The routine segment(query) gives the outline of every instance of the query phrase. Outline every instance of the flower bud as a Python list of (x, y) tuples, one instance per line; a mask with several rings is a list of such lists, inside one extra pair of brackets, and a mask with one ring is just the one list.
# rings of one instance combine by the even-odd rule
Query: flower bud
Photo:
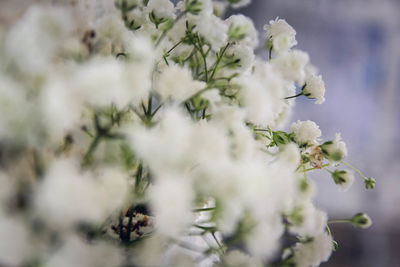
[(366, 189), (374, 189), (376, 181), (371, 177), (368, 178), (364, 180), (364, 181)]
[(338, 162), (342, 160), (346, 155), (347, 157), (347, 150), (346, 145), (342, 140), (341, 142), (341, 138), (340, 134), (336, 134), (336, 136), (335, 140), (324, 142), (320, 147), (325, 157), (326, 158), (332, 162)]
[(354, 173), (350, 171), (344, 170), (336, 170), (332, 173), (332, 177), (335, 183), (340, 186), (343, 191), (347, 191), (350, 188), (354, 181)]
[(372, 225), (372, 221), (370, 217), (364, 213), (359, 213), (355, 215), (354, 215), (351, 220), (352, 225), (357, 228), (364, 229), (365, 229), (371, 226)]

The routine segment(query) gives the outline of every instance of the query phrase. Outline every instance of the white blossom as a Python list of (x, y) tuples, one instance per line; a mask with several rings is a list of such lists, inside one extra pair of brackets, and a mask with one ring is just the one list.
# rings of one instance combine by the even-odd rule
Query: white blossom
[(281, 72), (284, 78), (290, 81), (296, 81), (299, 85), (303, 85), (305, 81), (306, 75), (305, 68), (308, 62), (309, 62), (309, 58), (308, 54), (299, 50), (292, 50), (292, 51), (280, 53), (273, 61), (273, 65)]
[(127, 196), (127, 182), (120, 172), (107, 171), (98, 177), (99, 180), (95, 180), (89, 173), (80, 173), (75, 162), (68, 160), (60, 160), (51, 166), (37, 192), (35, 202), (37, 213), (45, 218), (56, 227), (64, 228), (69, 227), (78, 222), (100, 222), (115, 211), (119, 206), (123, 204)]
[[(195, 29), (198, 33), (210, 43), (213, 50), (217, 51), (225, 45), (226, 45), (228, 38), (228, 26), (219, 18), (212, 14), (210, 15), (203, 15), (196, 18), (197, 27)], [(204, 23), (205, 20), (208, 23)]]
[(21, 221), (17, 219), (8, 216), (4, 214), (0, 210), (0, 263), (9, 266), (19, 266), (22, 264), (30, 257), (33, 250), (31, 247), (31, 243), (30, 232), (28, 226)]
[(346, 145), (342, 140), (341, 142), (341, 137), (340, 133), (337, 133), (334, 140), (325, 142), (320, 146), (325, 157), (334, 163), (337, 162), (341, 161), (343, 158), (347, 156), (347, 149)]
[(64, 239), (63, 245), (46, 261), (46, 266), (58, 266), (62, 267), (73, 266), (102, 267), (116, 267), (123, 263), (123, 254), (118, 248), (110, 243), (102, 242), (96, 242), (92, 245), (76, 235), (69, 235), (65, 241)]
[(282, 19), (277, 18), (271, 21), (263, 27), (266, 32), (266, 37), (272, 41), (273, 49), (278, 53), (287, 51), (294, 46), (298, 44), (295, 38), (296, 32), (286, 21)]
[(149, 13), (154, 12), (155, 16), (160, 19), (167, 19), (174, 18), (175, 14), (174, 13), (174, 5), (171, 1), (167, 0), (149, 0), (148, 4), (147, 5), (147, 9)]
[(169, 177), (167, 175), (158, 177), (156, 182), (149, 192), (151, 204), (156, 214), (155, 220), (156, 222), (156, 228), (160, 234), (170, 237), (178, 236), (190, 224), (192, 217), (192, 211), (191, 213), (192, 206), (191, 204), (194, 199), (192, 188), (189, 182), (182, 177)]
[(6, 56), (15, 62), (18, 67), (22, 71), (32, 75), (41, 75), (48, 71), (51, 63), (55, 58), (58, 49), (63, 41), (71, 31), (73, 23), (67, 11), (60, 8), (44, 8), (37, 6), (31, 6), (27, 11), (21, 20), (13, 26), (7, 35), (5, 44)]
[(242, 267), (248, 266), (261, 267), (262, 265), (263, 264), (256, 259), (238, 250), (233, 250), (227, 253), (226, 253), (222, 259), (222, 264), (224, 264), (220, 266), (233, 267), (237, 267), (235, 266)]
[(354, 172), (346, 170), (336, 170), (332, 173), (332, 177), (335, 183), (339, 186), (342, 191), (346, 191), (351, 187), (354, 182)]
[(332, 252), (333, 248), (333, 241), (331, 236), (326, 233), (322, 233), (313, 237), (312, 241), (304, 244), (298, 243), (294, 249), (295, 250), (294, 259), (295, 263), (296, 261), (296, 266), (301, 267), (307, 267), (311, 266), (314, 267), (321, 265), (319, 264), (328, 260)]
[(300, 145), (311, 145), (316, 144), (318, 143), (318, 139), (321, 135), (322, 134), (320, 129), (318, 125), (314, 122), (309, 120), (305, 121), (302, 121), (298, 120), (297, 122), (292, 124), (291, 127), (292, 132), (293, 130), (295, 141)]
[(168, 67), (158, 76), (156, 87), (156, 91), (164, 101), (170, 98), (180, 101), (184, 101), (202, 89), (203, 89), (207, 86), (204, 82), (193, 80), (190, 70), (184, 67), (180, 67), (175, 65)]
[(258, 34), (253, 22), (251, 19), (243, 15), (232, 15), (224, 21), (229, 27), (229, 37), (242, 44), (249, 46), (253, 49), (257, 47), (258, 43)]
[(325, 92), (325, 85), (322, 79), (321, 75), (317, 76), (312, 74), (310, 74), (306, 76), (305, 85), (304, 89), (302, 91), (305, 96), (312, 99), (317, 99), (315, 103), (318, 104), (322, 104), (325, 100), (324, 96)]

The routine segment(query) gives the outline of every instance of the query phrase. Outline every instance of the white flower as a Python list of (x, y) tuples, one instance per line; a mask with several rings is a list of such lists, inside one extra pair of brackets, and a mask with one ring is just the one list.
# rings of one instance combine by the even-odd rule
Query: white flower
[(352, 185), (354, 181), (354, 172), (346, 170), (336, 170), (332, 173), (332, 177), (335, 183), (340, 187), (342, 191), (347, 191)]
[[(46, 126), (51, 143), (58, 144), (66, 134), (74, 128), (78, 126), (84, 109), (83, 103), (84, 99), (82, 97), (77, 91), (72, 89), (74, 87), (70, 85), (70, 81), (57, 76), (56, 76), (49, 80), (42, 90), (39, 100), (40, 106), (42, 110), (42, 120)], [(65, 72), (65, 76), (69, 75), (69, 73)]]
[(157, 19), (171, 19), (175, 17), (174, 10), (174, 4), (168, 0), (149, 0), (148, 4), (147, 5), (147, 9), (149, 13), (153, 12)]
[(320, 74), (319, 76), (312, 74), (310, 74), (306, 76), (305, 85), (305, 86), (302, 91), (305, 96), (312, 99), (317, 99), (315, 103), (318, 104), (322, 104), (325, 100), (324, 96), (325, 92), (325, 85)]
[(191, 185), (189, 181), (183, 177), (176, 177), (165, 175), (157, 177), (154, 186), (151, 187), (149, 194), (151, 204), (155, 214), (156, 229), (161, 234), (170, 237), (175, 237), (184, 231), (193, 219), (192, 208), (192, 202), (194, 198)]
[(123, 108), (131, 102), (139, 102), (148, 94), (150, 87), (150, 76), (151, 72), (149, 67), (151, 64), (143, 59), (141, 63), (137, 58), (137, 63), (127, 63), (119, 62), (113, 58), (95, 58), (80, 66), (76, 71), (73, 82), (74, 90), (79, 93), (85, 102), (90, 104), (95, 107), (107, 106), (114, 104), (119, 108)]
[(155, 88), (157, 93), (161, 96), (162, 100), (164, 101), (170, 98), (180, 101), (184, 101), (193, 95), (200, 90), (205, 88), (206, 84), (201, 81), (193, 80), (191, 71), (184, 67), (180, 67), (177, 65), (172, 65), (163, 70), (157, 79)]
[(284, 231), (284, 227), (279, 221), (279, 217), (275, 218), (277, 219), (271, 221), (265, 222), (260, 222), (252, 231), (246, 240), (246, 244), (251, 254), (258, 258), (262, 258), (263, 259), (267, 258), (269, 259), (274, 256), (277, 251), (279, 247), (279, 240)]
[(0, 213), (0, 263), (9, 266), (21, 266), (31, 255), (35, 251), (32, 247), (32, 241), (30, 238), (30, 229), (21, 221), (2, 214), (1, 210)]
[(308, 146), (309, 145), (317, 144), (318, 143), (318, 139), (321, 135), (321, 130), (320, 130), (318, 125), (314, 122), (309, 120), (305, 121), (301, 121), (299, 120), (291, 125), (291, 129), (294, 133), (295, 137), (294, 137), (296, 142), (301, 146), (304, 145)]
[(207, 100), (210, 106), (209, 106), (212, 111), (215, 110), (217, 103), (220, 103), (221, 101), (221, 97), (218, 89), (210, 89), (212, 90), (207, 90), (207, 91), (201, 94), (201, 98)]
[(294, 170), (297, 168), (300, 163), (300, 151), (297, 145), (293, 143), (289, 143), (283, 147), (283, 149), (280, 153), (279, 157), (285, 161), (285, 165), (286, 165)]
[(321, 265), (319, 264), (328, 260), (332, 252), (333, 248), (333, 241), (331, 236), (324, 232), (316, 236), (314, 236), (311, 242), (303, 243), (297, 243), (294, 249), (295, 253), (294, 254), (294, 261), (296, 262), (296, 266), (301, 267), (315, 267)]
[(277, 68), (282, 74), (284, 78), (290, 81), (296, 81), (300, 85), (304, 85), (305, 75), (306, 77), (305, 68), (309, 60), (309, 55), (306, 53), (299, 50), (292, 50), (292, 51), (280, 53), (272, 62), (273, 66)]
[(106, 171), (99, 176), (96, 180), (88, 173), (82, 173), (78, 170), (79, 166), (75, 161), (62, 159), (52, 164), (37, 191), (35, 201), (36, 211), (55, 227), (66, 228), (73, 226), (73, 224), (80, 222), (99, 223), (114, 212), (123, 204), (127, 196), (128, 189), (126, 180), (123, 175), (118, 172), (112, 171)]
[(226, 2), (219, 2), (213, 1), (213, 10), (215, 15), (219, 17), (223, 17), (227, 9), (228, 5)]
[[(226, 45), (228, 38), (228, 26), (218, 17), (212, 14), (208, 15), (203, 15), (196, 17), (195, 22), (197, 26), (194, 30), (196, 31), (211, 44), (212, 49), (215, 51), (219, 51), (219, 49)], [(203, 22), (207, 21), (207, 23)]]
[(347, 149), (346, 145), (342, 140), (341, 142), (341, 137), (340, 133), (337, 133), (334, 140), (332, 141), (328, 141), (324, 143), (320, 146), (325, 157), (332, 162), (336, 163), (337, 162), (341, 161), (343, 158), (347, 156)]
[(254, 65), (254, 72), (251, 74), (246, 74), (232, 80), (232, 82), (237, 84), (240, 88), (238, 96), (246, 111), (248, 120), (258, 125), (273, 125), (275, 120), (283, 110), (285, 105), (288, 105), (283, 101), (284, 87), (284, 82), (279, 73), (268, 63), (262, 63), (256, 61)]
[(38, 75), (46, 75), (51, 68), (50, 64), (62, 42), (71, 31), (73, 23), (69, 16), (67, 10), (59, 8), (43, 8), (36, 6), (31, 6), (26, 12), (20, 21), (13, 26), (6, 37), (5, 49), (7, 57), (13, 60), (20, 69), (27, 74)]
[(24, 89), (17, 82), (6, 76), (0, 73), (0, 112), (3, 116), (0, 116), (0, 139), (7, 140), (6, 142), (22, 144), (27, 144), (35, 146), (41, 146), (41, 142), (43, 138), (44, 131), (39, 109), (36, 101), (29, 100)]
[(112, 243), (107, 243), (103, 241), (99, 242), (89, 243), (74, 234), (70, 234), (64, 241), (61, 247), (52, 254), (45, 263), (45, 266), (53, 266), (64, 267), (75, 266), (98, 267), (116, 267), (121, 265), (123, 261), (123, 253), (117, 247), (112, 245)]
[(221, 266), (228, 267), (244, 267), (249, 266), (256, 267), (260, 267), (262, 266), (261, 262), (254, 258), (238, 250), (232, 250), (224, 255), (221, 261)]
[(307, 236), (312, 237), (321, 234), (325, 229), (327, 222), (327, 216), (325, 212), (315, 208), (315, 207), (309, 200), (298, 207), (294, 209), (293, 217), (290, 216), (289, 219), (294, 224), (290, 228), (290, 232), (302, 236)]
[(239, 42), (241, 44), (247, 45), (253, 49), (257, 47), (258, 43), (258, 34), (253, 22), (251, 19), (243, 15), (232, 15), (224, 21), (229, 27), (229, 38)]
[(225, 55), (229, 59), (229, 63), (234, 62), (236, 63), (232, 65), (232, 71), (235, 72), (244, 72), (250, 69), (254, 62), (255, 57), (254, 52), (250, 47), (243, 45), (237, 44), (230, 47), (226, 50)]
[(298, 44), (295, 38), (296, 32), (286, 21), (282, 19), (276, 18), (275, 20), (271, 20), (269, 23), (264, 26), (264, 30), (266, 31), (266, 35), (267, 39), (271, 39), (274, 50), (278, 53), (287, 51), (294, 46)]

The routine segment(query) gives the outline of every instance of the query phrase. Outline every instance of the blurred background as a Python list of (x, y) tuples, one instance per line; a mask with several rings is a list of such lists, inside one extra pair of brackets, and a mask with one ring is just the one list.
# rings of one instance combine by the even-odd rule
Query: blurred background
[[(297, 32), (298, 48), (308, 52), (312, 63), (319, 68), (326, 84), (326, 102), (322, 105), (315, 105), (304, 97), (297, 100), (292, 121), (310, 119), (319, 124), (325, 140), (334, 138), (335, 132), (341, 132), (349, 151), (348, 162), (362, 170), (366, 176), (373, 176), (378, 181), (375, 190), (367, 191), (364, 187), (362, 178), (358, 177), (353, 187), (344, 194), (338, 191), (328, 173), (318, 172), (312, 176), (319, 188), (316, 200), (317, 206), (328, 210), (330, 219), (348, 218), (361, 211), (367, 212), (374, 221), (373, 226), (366, 230), (358, 230), (349, 225), (333, 225), (332, 229), (340, 247), (332, 256), (331, 261), (321, 266), (361, 266), (365, 267), (400, 266), (400, 259), (398, 239), (400, 239), (400, 210), (397, 206), (400, 202), (400, 186), (398, 182), (400, 169), (400, 92), (397, 87), (400, 81), (400, 0), (253, 0), (252, 4), (243, 9), (232, 11), (234, 13), (240, 12), (254, 19), (262, 41), (264, 24), (278, 16), (293, 26)], [(37, 2), (55, 2), (50, 0), (0, 0), (0, 27), (6, 28), (15, 18), (20, 16), (28, 5)], [(111, 2), (114, 0), (94, 0), (93, 2)], [(266, 52), (261, 52), (262, 57), (268, 58)]]
[[(362, 178), (358, 177), (352, 188), (345, 193), (339, 192), (335, 187), (328, 173), (318, 172), (312, 175), (318, 186), (316, 205), (327, 210), (330, 219), (347, 218), (362, 210), (371, 216), (374, 223), (372, 227), (366, 230), (355, 229), (349, 225), (333, 225), (332, 229), (340, 248), (332, 256), (330, 262), (321, 266), (374, 266), (400, 266), (399, 242), (400, 234), (400, 186), (399, 182), (400, 164), (400, 91), (398, 87), (400, 80), (400, 1), (394, 0), (253, 0), (252, 4), (239, 11), (253, 18), (262, 38), (263, 25), (278, 16), (286, 20), (297, 32), (298, 48), (309, 53), (312, 63), (318, 67), (326, 84), (326, 102), (321, 105), (315, 105), (305, 98), (298, 98), (292, 120), (314, 120), (320, 126), (325, 140), (334, 138), (335, 132), (341, 132), (349, 151), (348, 162), (362, 170), (365, 175), (374, 177), (377, 181), (376, 189), (367, 191), (364, 187)], [(267, 54), (263, 51), (263, 56), (267, 59)]]

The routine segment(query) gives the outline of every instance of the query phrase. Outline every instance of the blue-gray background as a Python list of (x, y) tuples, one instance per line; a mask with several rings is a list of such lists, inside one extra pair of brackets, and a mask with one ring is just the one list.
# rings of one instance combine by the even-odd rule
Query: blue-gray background
[(376, 190), (366, 191), (359, 176), (353, 187), (346, 193), (339, 192), (327, 174), (313, 176), (319, 188), (316, 200), (317, 206), (328, 210), (330, 219), (350, 217), (361, 210), (372, 216), (374, 223), (369, 230), (357, 230), (348, 225), (338, 225), (332, 227), (339, 245), (339, 250), (333, 254), (330, 262), (321, 266), (369, 266), (373, 267), (388, 266), (400, 266), (400, 258), (398, 241), (400, 237), (400, 186), (399, 182), (400, 164), (400, 104), (400, 94), (398, 87), (400, 80), (400, 1), (396, 0), (253, 0), (253, 4), (239, 11), (254, 19), (256, 26), (261, 33), (264, 24), (278, 16), (287, 20), (297, 31), (298, 48), (306, 51), (310, 54), (311, 62), (319, 68), (326, 84), (326, 102), (321, 105), (314, 105), (312, 101), (302, 98), (298, 99), (292, 120), (313, 120), (319, 125), (326, 139), (333, 139), (335, 132), (341, 132), (350, 152), (347, 161), (358, 167), (368, 176), (374, 177), (377, 181)]

